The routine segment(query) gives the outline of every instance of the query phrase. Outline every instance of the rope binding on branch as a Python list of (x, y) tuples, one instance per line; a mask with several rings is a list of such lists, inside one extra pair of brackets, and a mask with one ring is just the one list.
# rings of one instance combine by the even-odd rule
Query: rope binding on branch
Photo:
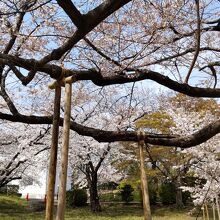
[(146, 135), (144, 131), (143, 130), (139, 130), (137, 131), (137, 135), (138, 143), (141, 144), (145, 144), (145, 139)]
[(76, 77), (74, 76), (70, 76), (66, 77), (65, 74), (65, 70), (64, 65), (62, 62), (61, 67), (62, 69), (60, 77), (56, 80), (48, 85), (48, 86), (50, 89), (54, 89), (58, 86), (64, 87), (66, 83), (70, 83), (70, 84), (76, 81)]

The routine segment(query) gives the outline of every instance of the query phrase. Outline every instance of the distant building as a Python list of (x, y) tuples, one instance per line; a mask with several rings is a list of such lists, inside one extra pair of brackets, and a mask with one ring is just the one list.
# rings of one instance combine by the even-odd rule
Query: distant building
[[(31, 199), (44, 199), (47, 191), (48, 173), (47, 171), (39, 171), (39, 174), (37, 178), (36, 177), (37, 181), (29, 181), (29, 183), (24, 185), (22, 182), (17, 180), (10, 183), (10, 184), (19, 185), (19, 193), (23, 194), (21, 196), (22, 198), (26, 198), (28, 194), (28, 198)], [(59, 183), (59, 172), (57, 171), (56, 181), (55, 186), (55, 197), (58, 193)], [(70, 173), (72, 172), (68, 172), (67, 183), (67, 189), (68, 191), (71, 187), (71, 177)]]

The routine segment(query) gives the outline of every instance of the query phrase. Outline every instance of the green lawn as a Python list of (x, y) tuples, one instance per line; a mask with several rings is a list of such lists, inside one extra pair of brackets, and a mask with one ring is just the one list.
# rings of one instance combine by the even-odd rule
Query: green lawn
[[(142, 214), (143, 212), (139, 205), (131, 205), (127, 206), (120, 204), (116, 205), (107, 205), (103, 207), (103, 212), (97, 214), (91, 214), (89, 207), (71, 209), (67, 209), (65, 220), (86, 220), (84, 219), (94, 220), (142, 220), (143, 218)], [(40, 220), (44, 219), (44, 212), (34, 212), (30, 209), (25, 201), (15, 197), (0, 196), (0, 220)], [(170, 208), (155, 208), (153, 211), (153, 220), (195, 220), (195, 217), (191, 217), (186, 214), (188, 210), (184, 210), (180, 212)]]

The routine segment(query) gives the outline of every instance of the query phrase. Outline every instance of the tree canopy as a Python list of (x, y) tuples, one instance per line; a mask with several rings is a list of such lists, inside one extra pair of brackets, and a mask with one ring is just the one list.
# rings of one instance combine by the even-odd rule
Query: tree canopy
[[(220, 92), (218, 78), (219, 64), (219, 33), (220, 29), (219, 14), (219, 1), (172, 1), (166, 0), (154, 1), (134, 0), (76, 1), (46, 0), (40, 1), (34, 0), (10, 1), (2, 0), (0, 4), (0, 22), (2, 28), (0, 32), (0, 72), (1, 100), (0, 119), (15, 122), (34, 124), (52, 124), (51, 93), (47, 87), (52, 78), (61, 82), (63, 77), (73, 77), (75, 86), (73, 96), (77, 94), (75, 98), (75, 111), (71, 123), (71, 129), (81, 135), (92, 137), (100, 142), (131, 141), (138, 141), (137, 132), (129, 127), (131, 119), (131, 112), (140, 103), (146, 93), (139, 93), (139, 87), (148, 87), (148, 79), (173, 91), (194, 97), (219, 98)], [(216, 120), (195, 132), (184, 136), (156, 133), (146, 133), (145, 142), (153, 145), (174, 146), (186, 148), (203, 143), (220, 132), (220, 120)], [(109, 100), (114, 95), (113, 104), (123, 99), (124, 109), (120, 107), (115, 110), (113, 119), (118, 115), (122, 116), (120, 120), (124, 122), (127, 121), (127, 126), (118, 129), (114, 127), (109, 130), (104, 126), (98, 126), (97, 123), (87, 124), (77, 118), (81, 111), (93, 106), (88, 117), (93, 113), (96, 105), (89, 98), (93, 93), (95, 98), (104, 96), (102, 102), (96, 101), (99, 105), (104, 107)], [(111, 113), (105, 113), (98, 117), (110, 117)], [(146, 112), (146, 105), (144, 110), (140, 114)], [(123, 90), (120, 88), (127, 83)], [(77, 111), (76, 105), (80, 104)], [(100, 121), (97, 117), (96, 122)]]

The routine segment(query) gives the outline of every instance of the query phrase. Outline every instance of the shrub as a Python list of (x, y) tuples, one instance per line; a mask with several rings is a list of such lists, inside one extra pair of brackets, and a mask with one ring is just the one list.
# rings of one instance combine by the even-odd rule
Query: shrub
[(109, 202), (114, 202), (112, 201), (116, 202), (120, 202), (121, 201), (121, 197), (119, 192), (107, 192), (109, 193), (104, 193), (100, 194), (100, 201)]
[(160, 199), (162, 203), (162, 204), (167, 205), (171, 204), (175, 204), (176, 200), (176, 195), (175, 188), (174, 184), (170, 183), (163, 183), (160, 188), (159, 193)]
[(184, 192), (182, 192), (182, 197), (183, 203), (185, 206), (188, 202), (192, 202), (192, 200), (190, 192), (186, 191)]
[(151, 205), (155, 205), (157, 201), (157, 192), (155, 187), (152, 183), (148, 183), (149, 198), (150, 202)]
[(7, 185), (0, 188), (0, 194), (16, 195), (18, 194), (19, 186), (17, 185)]
[(7, 191), (8, 195), (17, 195), (18, 194), (19, 186), (17, 185), (7, 185)]
[(74, 206), (78, 207), (85, 206), (87, 202), (87, 195), (86, 190), (82, 189), (76, 189), (68, 191), (67, 192), (66, 196), (67, 204), (70, 207), (76, 207)]
[(46, 209), (46, 205), (44, 201), (36, 199), (31, 199), (29, 202), (29, 207), (32, 211), (36, 212), (43, 211)]
[(77, 207), (84, 206), (86, 205), (87, 201), (87, 195), (86, 190), (82, 189), (77, 189), (75, 190), (75, 194), (74, 201), (75, 199), (75, 204)]
[(118, 185), (117, 183), (113, 182), (105, 182), (107, 183), (103, 183), (98, 186), (98, 189), (105, 190), (113, 190), (117, 189)]
[(66, 200), (67, 206), (72, 207), (76, 206), (75, 205), (74, 200), (74, 191), (72, 190), (70, 190), (66, 192)]
[[(149, 182), (148, 183), (148, 187), (149, 197), (150, 203), (151, 205), (155, 205), (157, 201), (157, 192), (154, 186)], [(143, 202), (142, 191), (140, 188), (139, 192), (140, 196), (140, 200), (142, 204)]]
[(128, 202), (133, 201), (133, 194), (132, 194), (134, 190), (132, 186), (130, 184), (126, 184), (120, 187), (120, 194), (123, 202), (124, 201), (126, 203), (130, 203)]
[(7, 194), (7, 190), (6, 186), (2, 186), (4, 187), (0, 187), (0, 194)]

